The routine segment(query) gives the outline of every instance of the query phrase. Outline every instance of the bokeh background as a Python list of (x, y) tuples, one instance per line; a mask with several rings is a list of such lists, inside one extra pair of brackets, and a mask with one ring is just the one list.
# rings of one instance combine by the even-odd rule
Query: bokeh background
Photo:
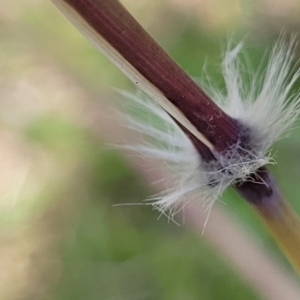
[[(12, 0), (0, 2), (0, 278), (0, 300), (37, 299), (133, 300), (152, 299), (174, 300), (265, 299), (263, 293), (229, 260), (221, 246), (217, 248), (208, 233), (196, 229), (184, 219), (190, 216), (178, 215), (178, 226), (147, 206), (114, 206), (123, 203), (139, 203), (159, 190), (152, 184), (160, 179), (146, 174), (154, 168), (150, 162), (143, 164), (137, 154), (127, 155), (110, 144), (124, 144), (132, 139), (141, 140), (136, 134), (127, 131), (116, 113), (116, 100), (121, 97), (110, 87), (134, 90), (128, 80), (86, 41), (53, 6), (48, 0)], [(283, 30), (286, 35), (300, 32), (300, 3), (296, 0), (212, 0), (138, 0), (123, 0), (123, 4), (187, 72), (196, 78), (203, 76), (203, 66), (217, 84), (222, 85), (220, 70), (221, 55), (229, 38), (237, 40), (245, 39), (245, 47), (252, 65), (256, 66)], [(249, 206), (242, 202), (230, 189), (217, 206), (252, 243), (273, 259), (290, 281), (295, 275)], [(278, 142), (273, 148), (278, 165), (271, 167), (284, 195), (300, 214), (300, 170), (300, 131), (297, 124), (289, 137)], [(255, 261), (248, 261), (249, 267), (259, 270), (261, 266)], [(224, 236), (225, 241), (232, 242), (232, 236)], [(237, 252), (243, 245), (234, 243)], [(224, 235), (221, 225), (219, 235)], [(296, 50), (296, 60), (300, 52)]]

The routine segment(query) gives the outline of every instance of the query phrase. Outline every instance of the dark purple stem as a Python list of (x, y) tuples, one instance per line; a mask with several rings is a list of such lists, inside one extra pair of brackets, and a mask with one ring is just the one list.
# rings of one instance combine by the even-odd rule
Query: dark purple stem
[(98, 33), (115, 49), (142, 75), (157, 88), (161, 91), (161, 93), (183, 113), (187, 118), (214, 146), (214, 150), (220, 152), (225, 151), (228, 147), (237, 143), (239, 139), (239, 129), (235, 121), (221, 110), (166, 53), (137, 22), (119, 2), (115, 0), (65, 0), (65, 2), (72, 6), (91, 27)]

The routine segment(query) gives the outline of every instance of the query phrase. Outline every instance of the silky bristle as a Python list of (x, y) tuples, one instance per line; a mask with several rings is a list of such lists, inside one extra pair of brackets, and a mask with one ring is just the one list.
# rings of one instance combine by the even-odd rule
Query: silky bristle
[[(123, 96), (128, 99), (128, 103), (133, 103), (134, 111), (128, 113), (128, 126), (148, 137), (147, 142), (141, 145), (132, 145), (127, 147), (142, 154), (161, 159), (167, 163), (173, 171), (175, 182), (173, 187), (149, 199), (155, 208), (171, 217), (186, 205), (201, 200), (209, 211), (214, 202), (219, 198), (227, 187), (233, 184), (245, 182), (258, 169), (267, 164), (275, 162), (269, 151), (271, 145), (283, 135), (292, 125), (298, 116), (300, 109), (300, 100), (299, 93), (292, 93), (293, 85), (299, 77), (299, 71), (292, 74), (293, 53), (296, 43), (295, 38), (286, 46), (282, 39), (277, 42), (272, 51), (266, 67), (262, 74), (254, 74), (251, 79), (250, 87), (244, 84), (241, 68), (245, 68), (239, 58), (242, 52), (242, 43), (225, 53), (222, 69), (226, 90), (222, 91), (215, 89), (210, 85), (207, 92), (216, 103), (229, 115), (241, 124), (241, 141), (221, 153), (213, 153), (215, 160), (205, 161), (195, 147), (192, 142), (167, 112), (141, 92), (134, 94), (122, 92)], [(246, 138), (242, 142), (242, 136)]]

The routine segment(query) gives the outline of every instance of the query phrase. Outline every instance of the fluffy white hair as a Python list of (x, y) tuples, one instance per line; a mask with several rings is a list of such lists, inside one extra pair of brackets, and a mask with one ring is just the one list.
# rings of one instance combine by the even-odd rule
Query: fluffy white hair
[(228, 115), (237, 120), (250, 131), (250, 143), (248, 149), (241, 149), (238, 144), (235, 149), (230, 149), (223, 155), (219, 155), (216, 162), (208, 163), (202, 160), (201, 156), (188, 137), (166, 111), (141, 92), (134, 94), (122, 92), (123, 96), (138, 105), (138, 112), (129, 115), (129, 127), (142, 133), (150, 139), (143, 144), (126, 147), (148, 156), (159, 158), (166, 162), (172, 169), (176, 180), (172, 188), (150, 198), (150, 200), (154, 207), (171, 218), (185, 205), (201, 199), (204, 203), (207, 210), (210, 210), (215, 200), (219, 199), (224, 190), (233, 183), (246, 181), (253, 172), (264, 165), (275, 162), (270, 153), (270, 147), (277, 140), (292, 126), (300, 111), (300, 100), (299, 93), (292, 93), (292, 88), (299, 76), (300, 70), (291, 75), (294, 50), (296, 43), (294, 38), (287, 46), (281, 38), (275, 45), (270, 54), (265, 70), (259, 74), (250, 74), (250, 86), (246, 87), (243, 79), (241, 58), (242, 44), (227, 50), (223, 58), (222, 71), (226, 89), (223, 91), (216, 89), (210, 85), (206, 92)]

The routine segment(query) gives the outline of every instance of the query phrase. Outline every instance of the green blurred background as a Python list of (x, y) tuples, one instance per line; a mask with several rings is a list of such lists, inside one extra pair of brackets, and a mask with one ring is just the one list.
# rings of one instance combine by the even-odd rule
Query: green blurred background
[[(0, 182), (0, 298), (4, 300), (13, 299), (73, 299), (130, 300), (153, 299), (173, 300), (262, 299), (256, 290), (223, 255), (222, 250), (211, 246), (206, 236), (187, 226), (177, 226), (147, 206), (113, 206), (122, 203), (139, 203), (148, 196), (157, 192), (121, 154), (106, 142), (120, 144), (127, 140), (113, 140), (123, 125), (118, 120), (110, 119), (101, 122), (104, 107), (108, 108), (117, 96), (110, 87), (132, 90), (132, 86), (124, 76), (93, 48), (86, 41), (52, 5), (48, 0), (12, 0), (0, 3), (0, 159), (1, 163)], [(257, 66), (266, 50), (273, 44), (282, 30), (287, 34), (300, 32), (300, 5), (298, 0), (240, 0), (191, 0), (145, 1), (123, 0), (124, 5), (191, 76), (198, 77), (202, 75), (204, 65), (219, 86), (223, 84), (220, 75), (220, 58), (229, 36), (239, 40), (246, 37), (246, 49), (253, 65)], [(299, 131), (297, 127), (288, 138), (277, 143), (274, 148), (278, 165), (271, 167), (283, 193), (295, 209), (300, 213)], [(278, 258), (285, 270), (293, 274), (291, 269), (250, 208), (229, 189), (222, 200), (228, 205), (217, 204), (222, 209), (262, 247)], [(110, 133), (102, 128), (108, 121)]]

